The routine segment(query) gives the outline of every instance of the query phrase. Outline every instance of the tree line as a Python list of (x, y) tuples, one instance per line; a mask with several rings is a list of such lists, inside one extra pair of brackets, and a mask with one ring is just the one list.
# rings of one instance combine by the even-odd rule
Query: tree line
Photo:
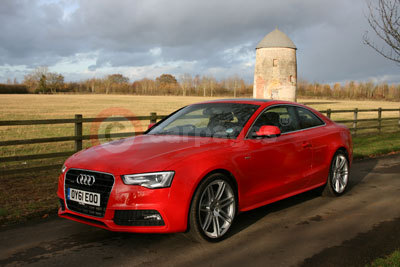
[(365, 82), (359, 82), (351, 81), (344, 83), (346, 84), (334, 83), (333, 85), (317, 83), (318, 82), (311, 83), (304, 81), (299, 81), (298, 84), (297, 93), (298, 97), (313, 98), (347, 99), (353, 99), (362, 100), (371, 99), (395, 101), (400, 101), (400, 84), (389, 84), (385, 82), (379, 83), (375, 83), (371, 81)]
[[(8, 81), (7, 84), (0, 84), (0, 93), (6, 94), (15, 93), (33, 93), (42, 94), (65, 93), (117, 94), (148, 95), (166, 95), (199, 96), (242, 97), (251, 97), (253, 90), (253, 84), (246, 83), (243, 79), (236, 75), (218, 81), (215, 77), (208, 75), (197, 75), (193, 76), (187, 73), (179, 76), (178, 78), (170, 74), (163, 74), (154, 79), (146, 78), (130, 82), (128, 77), (126, 77), (121, 74), (114, 74), (108, 75), (102, 78), (93, 78), (77, 82), (65, 82), (62, 74), (49, 72), (46, 67), (40, 67), (25, 76), (24, 80), (20, 85), (14, 78), (14, 82)], [(344, 83), (325, 84), (316, 82), (312, 83), (299, 79), (297, 93), (298, 98), (315, 98), (348, 99), (374, 99), (396, 101), (400, 101), (400, 84), (374, 83), (370, 81), (366, 82), (358, 82), (352, 81)]]

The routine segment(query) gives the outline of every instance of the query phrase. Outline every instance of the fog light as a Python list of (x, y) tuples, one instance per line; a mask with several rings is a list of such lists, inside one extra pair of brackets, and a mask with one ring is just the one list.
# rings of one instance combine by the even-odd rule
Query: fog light
[(155, 220), (159, 221), (162, 220), (161, 216), (158, 214), (154, 214), (156, 215), (149, 215), (144, 217), (144, 220)]
[(165, 224), (159, 212), (155, 210), (116, 210), (114, 214), (114, 223), (118, 225), (125, 226), (161, 226), (165, 225)]

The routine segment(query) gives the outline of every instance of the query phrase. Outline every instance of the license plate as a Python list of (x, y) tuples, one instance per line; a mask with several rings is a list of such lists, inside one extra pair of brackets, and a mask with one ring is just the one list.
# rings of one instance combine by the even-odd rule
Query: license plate
[(67, 197), (69, 200), (78, 202), (82, 204), (87, 204), (96, 206), (100, 206), (100, 194), (81, 190), (74, 189), (72, 188), (68, 188), (68, 193)]

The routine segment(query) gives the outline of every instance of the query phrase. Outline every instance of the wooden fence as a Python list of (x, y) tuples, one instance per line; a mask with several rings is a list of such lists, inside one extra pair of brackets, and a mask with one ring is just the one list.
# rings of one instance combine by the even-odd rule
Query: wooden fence
[[(379, 134), (381, 133), (383, 128), (397, 126), (400, 131), (400, 110), (400, 109), (384, 109), (380, 108), (374, 109), (362, 109), (354, 108), (356, 109), (342, 110), (333, 110), (329, 109), (320, 111), (322, 113), (326, 114), (328, 118), (332, 119), (331, 118), (333, 113), (353, 113), (353, 120), (334, 120), (335, 122), (340, 123), (352, 123), (352, 127), (349, 128), (353, 135), (356, 135), (358, 130), (377, 129)], [(377, 112), (377, 118), (359, 119), (358, 117), (359, 113), (363, 113), (364, 112)], [(399, 117), (392, 117), (382, 118), (382, 112), (395, 112), (398, 111), (399, 113)], [(361, 122), (376, 122), (376, 125), (371, 125), (360, 127), (357, 124)], [(386, 122), (386, 121), (391, 122), (395, 122), (388, 125), (382, 125), (382, 122)]]
[[(84, 140), (126, 137), (143, 134), (143, 132), (135, 132), (113, 133), (107, 134), (103, 136), (95, 135), (83, 135), (83, 123), (102, 122), (106, 120), (107, 122), (132, 121), (140, 121), (147, 120), (151, 123), (155, 123), (159, 119), (165, 118), (155, 113), (150, 113), (150, 116), (120, 117), (98, 118), (83, 118), (83, 116), (79, 114), (75, 115), (75, 118), (71, 119), (57, 119), (35, 120), (22, 120), (0, 121), (0, 126), (26, 126), (30, 125), (59, 124), (74, 124), (74, 136), (69, 136), (31, 139), (0, 141), (0, 147), (30, 144), (38, 144), (56, 142), (74, 141), (74, 150), (72, 151), (39, 154), (16, 156), (0, 157), (0, 163), (9, 162), (24, 161), (53, 158), (62, 157), (67, 157), (81, 150), (82, 150)], [(53, 164), (51, 165), (41, 166), (19, 169), (0, 169), (0, 175), (12, 174), (16, 173), (25, 172), (46, 170), (60, 168), (60, 164)]]
[[(140, 121), (147, 120), (152, 124), (159, 119), (166, 117), (152, 112), (150, 116), (124, 117), (96, 118), (83, 118), (83, 116), (78, 114), (72, 119), (58, 119), (36, 120), (22, 120), (0, 121), (0, 126), (23, 126), (32, 125), (55, 124), (74, 124), (74, 136), (69, 136), (31, 139), (0, 141), (0, 147), (30, 144), (38, 144), (56, 142), (74, 141), (74, 151), (59, 152), (39, 154), (15, 156), (0, 157), (0, 163), (8, 162), (27, 161), (32, 160), (65, 157), (69, 156), (78, 151), (82, 150), (84, 140), (127, 137), (144, 133), (142, 132), (134, 132), (114, 133), (103, 136), (95, 135), (83, 135), (83, 123), (101, 122), (107, 120), (107, 122), (130, 121), (136, 120)], [(346, 110), (333, 110), (329, 109), (320, 111), (321, 113), (326, 114), (330, 119), (334, 113), (353, 113), (353, 120), (334, 120), (339, 123), (352, 123), (350, 129), (354, 136), (358, 130), (377, 129), (380, 134), (383, 128), (388, 127), (397, 127), (400, 132), (400, 109), (356, 109)], [(11, 174), (60, 168), (60, 164), (54, 164), (50, 165), (18, 169), (0, 169), (0, 175)], [(365, 119), (359, 119), (358, 115), (363, 112), (377, 112), (377, 118)], [(392, 117), (382, 118), (382, 112), (395, 112), (399, 111), (399, 117)], [(357, 126), (361, 122), (368, 122), (372, 123), (376, 122), (376, 124), (362, 127)], [(391, 122), (395, 122), (385, 125), (381, 124), (386, 121)]]

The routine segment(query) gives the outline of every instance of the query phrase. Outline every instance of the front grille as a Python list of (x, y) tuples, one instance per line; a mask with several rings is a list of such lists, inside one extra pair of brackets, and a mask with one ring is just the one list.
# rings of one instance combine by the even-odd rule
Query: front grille
[(125, 226), (161, 226), (165, 225), (164, 221), (158, 211), (154, 210), (115, 210), (114, 219), (114, 223), (118, 225)]
[[(110, 193), (112, 189), (114, 183), (114, 179), (113, 175), (104, 173), (85, 170), (74, 169), (70, 169), (66, 174), (65, 183), (65, 196), (67, 208), (73, 211), (97, 217), (103, 217), (105, 213)], [(69, 200), (67, 197), (68, 188), (72, 188), (92, 192), (100, 194), (100, 206), (96, 206), (92, 205), (84, 204), (74, 201)], [(76, 180), (80, 174), (93, 175), (96, 179), (94, 184), (90, 186), (86, 185), (78, 184)]]

